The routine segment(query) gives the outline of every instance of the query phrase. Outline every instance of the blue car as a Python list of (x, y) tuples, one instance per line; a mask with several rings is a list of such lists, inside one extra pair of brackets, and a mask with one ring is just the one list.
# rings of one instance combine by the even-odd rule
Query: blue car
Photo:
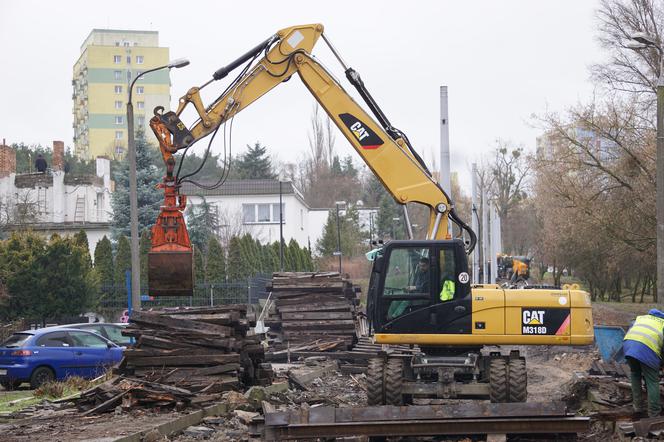
[(63, 380), (71, 376), (78, 376), (89, 379), (96, 377), (109, 368), (119, 363), (123, 354), (123, 348), (91, 331), (50, 327), (46, 328), (15, 333), (0, 345), (0, 384), (6, 389), (14, 389), (24, 382), (29, 382), (32, 389), (37, 388), (44, 383), (55, 380)]

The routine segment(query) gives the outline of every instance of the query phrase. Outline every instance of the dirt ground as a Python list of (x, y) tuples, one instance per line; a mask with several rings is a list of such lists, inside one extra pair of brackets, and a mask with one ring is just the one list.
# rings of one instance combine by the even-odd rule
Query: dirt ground
[[(4, 441), (42, 441), (47, 442), (89, 440), (105, 441), (146, 429), (174, 419), (183, 414), (170, 411), (159, 412), (134, 409), (130, 412), (112, 413), (84, 418), (71, 408), (54, 409), (39, 412), (39, 417), (29, 417), (22, 419), (0, 420), (0, 438)], [(586, 372), (594, 360), (600, 358), (593, 347), (547, 347), (523, 346), (517, 348), (527, 357), (528, 389), (528, 401), (543, 402), (563, 399), (569, 390), (575, 372)], [(278, 408), (286, 408), (326, 406), (349, 407), (364, 405), (366, 400), (364, 375), (343, 375), (337, 372), (333, 372), (313, 381), (309, 391), (290, 390), (270, 397), (268, 401)], [(204, 439), (214, 441), (251, 440), (246, 420), (235, 414), (207, 418), (197, 426), (207, 428), (205, 437), (193, 431), (172, 436), (169, 440), (184, 442)], [(619, 304), (595, 303), (593, 307), (594, 323), (600, 325), (618, 325), (627, 328), (636, 315), (641, 314), (654, 306), (649, 304)]]

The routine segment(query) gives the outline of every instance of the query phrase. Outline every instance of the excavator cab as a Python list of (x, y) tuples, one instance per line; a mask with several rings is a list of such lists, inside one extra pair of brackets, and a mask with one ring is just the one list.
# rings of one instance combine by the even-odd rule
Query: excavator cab
[(368, 311), (370, 323), (376, 333), (471, 333), (471, 303), (469, 278), (464, 244), (461, 240), (413, 241), (389, 241), (375, 257), (369, 286)]

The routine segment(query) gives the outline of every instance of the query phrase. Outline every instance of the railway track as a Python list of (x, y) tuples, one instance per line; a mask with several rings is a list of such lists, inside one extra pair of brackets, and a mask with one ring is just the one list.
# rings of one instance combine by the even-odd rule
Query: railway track
[(326, 437), (327, 438), (357, 436), (366, 436), (373, 437), (390, 436), (505, 435), (519, 434), (546, 435), (567, 435), (580, 433), (588, 430), (590, 420), (586, 417), (577, 417), (566, 414), (565, 404), (559, 402), (541, 403), (500, 404), (480, 403), (446, 405), (410, 406), (406, 407), (382, 406), (351, 408), (324, 407), (269, 413), (265, 415), (264, 440), (274, 441)]

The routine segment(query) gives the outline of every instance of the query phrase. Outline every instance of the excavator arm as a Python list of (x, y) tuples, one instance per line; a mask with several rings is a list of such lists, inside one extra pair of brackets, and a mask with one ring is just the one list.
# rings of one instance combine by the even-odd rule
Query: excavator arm
[[(174, 153), (189, 146), (212, 133), (222, 124), (232, 118), (249, 105), (296, 73), (315, 98), (369, 167), (399, 204), (412, 202), (426, 205), (430, 211), (427, 239), (449, 239), (448, 222), (450, 218), (463, 230), (467, 231), (470, 239), (469, 250), (473, 248), (476, 240), (474, 232), (456, 216), (453, 205), (402, 132), (393, 127), (369, 94), (356, 71), (347, 67), (324, 35), (322, 24), (309, 24), (282, 29), (229, 65), (216, 71), (212, 80), (200, 87), (193, 87), (180, 99), (177, 111), (164, 113), (162, 108), (157, 108), (150, 124), (159, 141), (162, 154), (167, 165), (167, 179), (172, 179), (177, 189), (177, 177), (173, 177)], [(343, 88), (335, 78), (310, 54), (321, 35), (344, 67), (347, 79), (354, 85), (376, 118), (372, 118)], [(232, 70), (252, 60), (259, 60), (244, 72), (208, 107), (203, 104), (200, 94), (201, 88), (228, 75)], [(199, 118), (188, 130), (179, 116), (190, 103), (194, 106)], [(153, 250), (155, 245), (153, 232)]]

